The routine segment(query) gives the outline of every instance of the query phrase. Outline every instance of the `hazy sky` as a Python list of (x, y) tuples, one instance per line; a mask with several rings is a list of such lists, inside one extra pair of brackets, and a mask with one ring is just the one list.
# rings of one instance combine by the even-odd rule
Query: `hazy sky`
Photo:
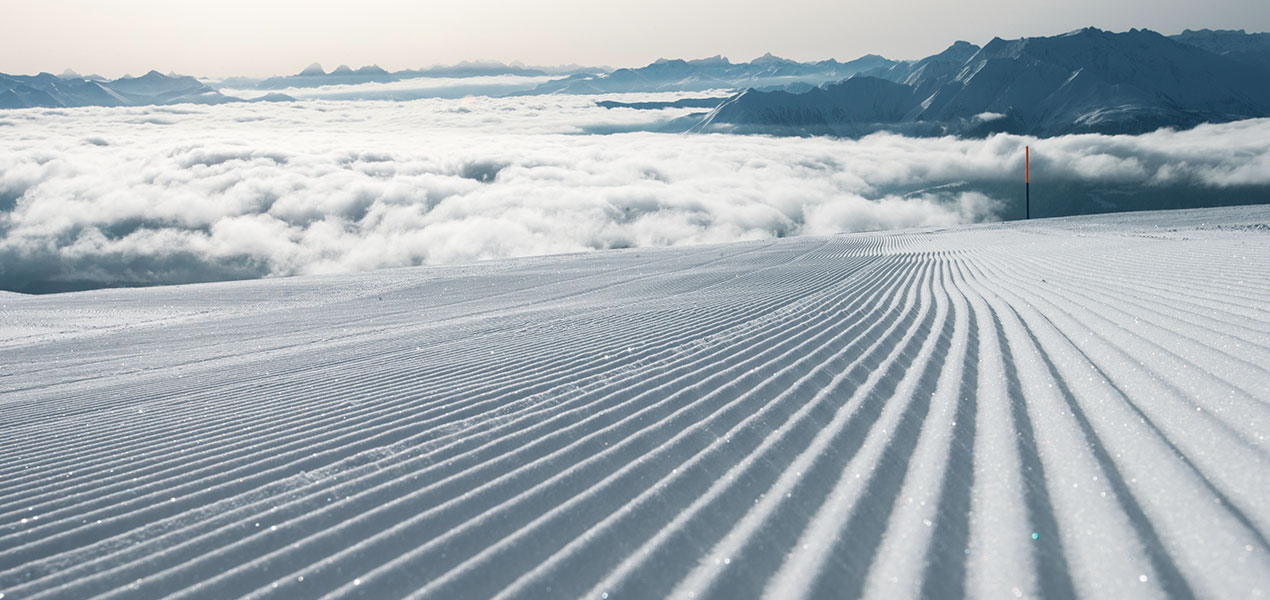
[(295, 72), (317, 60), (329, 70), (342, 62), (354, 67), (374, 63), (391, 70), (470, 60), (522, 61), (531, 64), (643, 65), (660, 56), (691, 58), (722, 54), (735, 61), (748, 60), (767, 51), (794, 59), (853, 58), (872, 52), (899, 59), (926, 56), (959, 39), (983, 44), (995, 35), (1007, 38), (1053, 34), (1089, 25), (1115, 30), (1144, 27), (1171, 34), (1186, 28), (1242, 28), (1251, 31), (1270, 31), (1268, 0), (1031, 0), (976, 0), (970, 3), (941, 0), (646, 0), (642, 2), (487, 0), (446, 1), (207, 0), (0, 0), (0, 73), (60, 72), (67, 68), (109, 76), (157, 70), (207, 76), (284, 74)]

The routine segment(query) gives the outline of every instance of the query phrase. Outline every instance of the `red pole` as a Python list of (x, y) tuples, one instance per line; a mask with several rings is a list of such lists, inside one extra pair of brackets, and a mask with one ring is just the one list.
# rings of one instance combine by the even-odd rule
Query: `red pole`
[(1025, 219), (1030, 219), (1030, 147), (1025, 145)]

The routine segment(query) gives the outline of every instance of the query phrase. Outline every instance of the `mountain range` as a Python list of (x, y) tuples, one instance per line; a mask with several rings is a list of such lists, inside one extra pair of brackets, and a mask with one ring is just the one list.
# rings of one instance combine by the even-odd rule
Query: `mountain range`
[[(0, 108), (164, 105), (185, 103), (214, 104), (243, 101), (239, 98), (225, 95), (191, 76), (166, 75), (153, 70), (139, 77), (123, 77), (110, 81), (96, 76), (82, 76), (69, 72), (59, 76), (44, 72), (33, 76), (0, 74)], [(275, 94), (254, 99), (258, 101), (291, 100), (287, 95)]]
[(1238, 61), (1270, 68), (1270, 33), (1247, 33), (1243, 30), (1188, 30), (1170, 38), (1185, 44), (1201, 48)]
[[(293, 75), (263, 79), (232, 78), (213, 82), (152, 71), (140, 77), (105, 78), (74, 74), (0, 75), (0, 108), (148, 105), (186, 103), (216, 104), (243, 100), (218, 90), (267, 90), (391, 82), (426, 77), (459, 79), (487, 76), (556, 77), (514, 95), (721, 91), (719, 99), (695, 98), (684, 101), (627, 103), (605, 99), (600, 106), (651, 109), (682, 107), (713, 109), (674, 121), (665, 128), (678, 131), (853, 136), (885, 131), (916, 135), (980, 136), (1000, 132), (1048, 136), (1075, 133), (1140, 133), (1164, 127), (1184, 128), (1204, 123), (1270, 116), (1270, 34), (1235, 30), (1187, 30), (1171, 37), (1139, 28), (1120, 33), (1088, 28), (1056, 36), (1008, 40), (996, 38), (982, 46), (959, 40), (940, 53), (917, 60), (898, 61), (871, 54), (849, 61), (800, 62), (768, 54), (747, 62), (734, 63), (722, 56), (690, 60), (662, 58), (639, 68), (533, 67), (479, 61), (393, 72), (372, 65), (354, 69), (343, 65), (329, 72), (316, 63)], [(508, 90), (476, 88), (457, 93), (505, 94)], [(290, 96), (274, 92), (254, 100), (293, 100)]]
[(618, 69), (610, 73), (579, 73), (566, 78), (547, 82), (524, 94), (562, 93), (567, 94), (586, 94), (640, 92), (678, 92), (756, 88), (806, 91), (824, 83), (838, 81), (861, 73), (881, 70), (895, 66), (898, 62), (875, 55), (868, 55), (844, 63), (832, 59), (815, 62), (800, 62), (767, 54), (748, 62), (734, 63), (721, 56), (693, 60), (673, 59), (660, 59), (644, 67)]
[(541, 77), (558, 76), (569, 76), (580, 73), (591, 75), (605, 73), (607, 69), (600, 67), (582, 67), (575, 65), (556, 67), (529, 67), (518, 64), (507, 64), (496, 62), (466, 61), (451, 65), (441, 65), (418, 69), (411, 69), (389, 72), (376, 65), (371, 65), (353, 69), (346, 65), (342, 65), (327, 73), (319, 63), (314, 63), (297, 74), (260, 80), (247, 78), (232, 78), (220, 82), (224, 87), (265, 90), (269, 89), (306, 88), (334, 85), (354, 85), (366, 83), (385, 83), (425, 77), (440, 78), (463, 78), (497, 76)]
[(691, 126), (693, 131), (811, 135), (861, 136), (880, 130), (915, 135), (979, 135), (1001, 132), (1048, 136), (1078, 133), (1141, 133), (1164, 127), (1190, 127), (1203, 122), (1223, 122), (1270, 115), (1270, 35), (1238, 32), (1189, 31), (1170, 38), (1146, 29), (1115, 33), (1089, 28), (1057, 36), (1006, 40), (997, 38), (982, 47), (959, 41), (938, 55), (869, 71), (804, 92), (747, 90), (732, 96)]

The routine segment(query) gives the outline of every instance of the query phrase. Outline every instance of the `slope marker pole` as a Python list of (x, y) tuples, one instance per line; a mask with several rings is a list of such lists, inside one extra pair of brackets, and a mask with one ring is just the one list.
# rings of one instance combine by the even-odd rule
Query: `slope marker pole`
[(1025, 145), (1025, 219), (1030, 220), (1030, 147)]

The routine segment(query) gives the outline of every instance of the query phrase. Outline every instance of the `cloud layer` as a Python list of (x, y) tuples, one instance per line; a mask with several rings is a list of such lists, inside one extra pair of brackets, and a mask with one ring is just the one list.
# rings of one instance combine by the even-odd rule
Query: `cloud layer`
[(531, 90), (538, 85), (559, 78), (558, 76), (526, 76), (499, 75), (455, 78), (443, 77), (419, 77), (384, 83), (368, 83), (260, 90), (225, 88), (218, 89), (224, 94), (235, 97), (250, 99), (272, 94), (284, 94), (293, 98), (305, 100), (383, 100), (402, 101), (429, 98), (459, 98), (476, 95), (495, 96)]
[[(1263, 194), (1270, 184), (1270, 121), (1262, 120), (1131, 137), (1076, 136), (1038, 141), (1003, 135), (984, 140), (916, 139), (885, 135), (845, 140), (647, 133), (688, 112), (597, 108), (592, 97), (530, 97), (388, 102), (322, 102), (122, 109), (26, 110), (0, 114), (0, 289), (36, 291), (353, 271), (404, 265), (460, 263), (484, 259), (611, 248), (674, 245), (918, 226), (942, 226), (1013, 217), (1021, 201), (1023, 145), (1032, 144), (1034, 202), (1050, 194), (1050, 211), (1064, 202), (1080, 210), (1090, 190), (1144, 190), (1142, 198), (1211, 193)], [(627, 101), (667, 98), (646, 94), (612, 97)], [(1085, 196), (1059, 199), (1054, 189)]]

